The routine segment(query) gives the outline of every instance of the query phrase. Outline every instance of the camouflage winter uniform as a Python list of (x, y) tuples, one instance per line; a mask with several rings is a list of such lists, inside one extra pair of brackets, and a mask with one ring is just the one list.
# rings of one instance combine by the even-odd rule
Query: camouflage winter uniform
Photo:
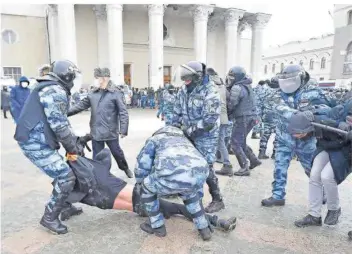
[(143, 188), (142, 195), (142, 201), (149, 216), (152, 228), (157, 228), (164, 225), (164, 219), (159, 210), (160, 205), (156, 195), (162, 195), (179, 194), (183, 200), (188, 211), (194, 216), (193, 220), (198, 230), (208, 227), (208, 223), (202, 211), (200, 200), (203, 194), (203, 186), (208, 175), (209, 169), (207, 162), (199, 152), (185, 136), (180, 129), (172, 126), (166, 126), (157, 131), (152, 137), (147, 140), (145, 145), (140, 152), (137, 158), (137, 163), (135, 169), (136, 183), (142, 183)]
[[(269, 88), (271, 87), (266, 87), (264, 91), (261, 95), (260, 98), (261, 103), (260, 112), (261, 117), (262, 115), (263, 128), (261, 137), (260, 142), (260, 151), (264, 151), (264, 154), (267, 148), (267, 144), (271, 134), (275, 133), (276, 129), (276, 124), (277, 120), (275, 107), (278, 106), (275, 104), (273, 99), (278, 91), (277, 89)], [(275, 138), (273, 150), (275, 154), (276, 141), (276, 138)]]
[(274, 180), (272, 184), (273, 189), (272, 192), (272, 197), (278, 200), (284, 199), (286, 194), (285, 189), (287, 181), (287, 171), (291, 160), (294, 154), (296, 154), (306, 173), (309, 176), (311, 168), (311, 163), (316, 146), (316, 139), (313, 135), (309, 135), (302, 139), (298, 139), (289, 134), (288, 129), (289, 120), (295, 112), (309, 110), (309, 107), (313, 105), (318, 105), (322, 104), (329, 105), (328, 101), (321, 89), (308, 83), (300, 88), (291, 96), (280, 91), (276, 95), (273, 101), (273, 103), (277, 104), (276, 109), (278, 114), (276, 135), (277, 133), (277, 143), (275, 161)]
[(215, 160), (215, 154), (216, 152), (219, 134), (220, 120), (220, 96), (214, 84), (206, 76), (202, 84), (198, 85), (189, 95), (185, 86), (182, 87), (179, 92), (174, 107), (174, 113), (172, 121), (172, 126), (181, 127), (185, 129), (191, 139), (194, 143), (196, 147), (206, 159), (209, 164), (213, 164)]
[[(45, 137), (43, 123), (40, 123), (30, 132), (28, 141), (24, 143), (18, 142), (25, 156), (34, 164), (50, 177), (55, 179), (54, 184), (54, 191), (51, 196), (47, 207), (51, 210), (61, 192), (61, 188), (65, 183), (66, 181), (74, 179), (74, 176), (71, 169), (57, 150), (53, 150), (49, 145)], [(51, 129), (55, 132), (59, 130), (70, 126), (67, 116), (69, 105), (68, 97), (64, 89), (58, 85), (54, 85), (43, 88), (39, 93), (40, 101), (44, 109), (44, 111)]]
[(265, 90), (264, 85), (258, 85), (253, 89), (255, 100), (255, 104), (256, 110), (258, 117), (258, 122), (253, 128), (253, 133), (261, 133), (262, 131), (263, 126), (261, 112), (262, 112), (261, 107), (261, 103), (262, 103), (260, 98), (261, 98), (264, 91)]
[(176, 99), (176, 93), (170, 94), (167, 89), (163, 92), (162, 96), (163, 100), (162, 113), (164, 115), (165, 119), (165, 124), (167, 125), (171, 125), (172, 121), (174, 106)]

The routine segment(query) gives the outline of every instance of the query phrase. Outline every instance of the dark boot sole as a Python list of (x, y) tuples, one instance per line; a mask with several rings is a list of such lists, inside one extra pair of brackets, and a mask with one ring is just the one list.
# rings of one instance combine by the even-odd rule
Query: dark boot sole
[(215, 210), (209, 210), (207, 206), (204, 210), (207, 214), (208, 213), (211, 214), (217, 212), (218, 212), (223, 209), (225, 209), (225, 207), (224, 203), (221, 204), (223, 205), (219, 208)]
[(285, 204), (285, 202), (281, 203), (267, 204), (266, 205), (263, 201), (261, 202), (262, 206), (267, 207), (282, 206), (286, 205)]
[(229, 222), (230, 224), (231, 225), (227, 228), (221, 228), (222, 231), (227, 232), (233, 231), (236, 227), (237, 225), (237, 218), (235, 217)]
[(41, 219), (40, 224), (51, 232), (51, 233), (59, 235), (68, 233), (68, 230), (67, 229), (62, 231), (56, 231), (49, 227), (44, 223), (42, 221)]
[(166, 235), (167, 234), (163, 235), (165, 234), (162, 235), (158, 233), (154, 232), (151, 226), (147, 224), (141, 224), (140, 226), (141, 230), (149, 234), (153, 234), (158, 237), (165, 237)]
[(215, 174), (223, 176), (227, 176), (231, 177), (235, 174), (233, 172), (229, 173), (226, 172), (225, 174), (225, 172), (215, 171)]
[(243, 173), (236, 173), (235, 171), (234, 176), (250, 176), (250, 172), (242, 174)]
[(263, 164), (262, 163), (262, 162), (259, 161), (259, 162), (253, 165), (250, 165), (249, 168), (251, 170)]
[(322, 224), (307, 224), (303, 225), (294, 223), (295, 226), (299, 228), (303, 228), (313, 226), (322, 226)]
[(61, 213), (60, 218), (61, 221), (65, 221), (69, 220), (72, 216), (76, 216), (82, 214), (83, 212), (83, 211), (81, 208), (79, 211), (78, 209), (75, 213), (69, 214), (68, 214), (64, 212)]

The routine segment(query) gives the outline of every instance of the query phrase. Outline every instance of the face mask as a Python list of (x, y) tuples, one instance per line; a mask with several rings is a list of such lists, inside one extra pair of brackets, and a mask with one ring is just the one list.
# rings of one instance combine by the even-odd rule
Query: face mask
[(28, 83), (26, 82), (21, 82), (21, 86), (24, 88), (27, 88), (28, 87)]

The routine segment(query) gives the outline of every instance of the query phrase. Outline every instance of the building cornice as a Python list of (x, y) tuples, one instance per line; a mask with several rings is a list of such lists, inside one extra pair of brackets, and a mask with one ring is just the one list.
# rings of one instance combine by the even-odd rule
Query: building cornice
[(302, 52), (297, 52), (285, 54), (283, 54), (272, 56), (266, 57), (262, 57), (263, 60), (266, 60), (278, 58), (290, 56), (295, 56), (303, 54), (315, 52), (320, 51), (329, 50), (333, 50), (333, 46), (329, 47), (325, 47), (317, 49), (301, 51)]

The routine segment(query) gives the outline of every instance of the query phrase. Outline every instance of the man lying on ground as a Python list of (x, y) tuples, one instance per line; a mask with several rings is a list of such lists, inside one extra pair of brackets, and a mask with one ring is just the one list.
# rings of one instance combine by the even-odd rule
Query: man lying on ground
[[(104, 209), (111, 209), (132, 211), (142, 216), (150, 216), (151, 222), (141, 224), (141, 229), (149, 233), (154, 233), (158, 236), (166, 235), (166, 231), (157, 231), (164, 225), (163, 218), (168, 218), (173, 215), (182, 215), (195, 222), (197, 229), (206, 228), (210, 230), (212, 225), (225, 231), (232, 231), (236, 225), (236, 217), (227, 220), (219, 219), (218, 216), (205, 214), (199, 197), (202, 193), (202, 188), (208, 172), (198, 173), (208, 169), (206, 161), (183, 134), (181, 130), (175, 127), (168, 126), (159, 130), (146, 142), (137, 159), (136, 173), (137, 183), (134, 187), (110, 173), (111, 161), (111, 154), (106, 148), (98, 154), (94, 161), (84, 157), (74, 156), (68, 156), (68, 162), (77, 178), (77, 182), (67, 201), (71, 203), (78, 202)], [(157, 199), (156, 195), (176, 194), (180, 195), (186, 206)], [(74, 212), (67, 210), (61, 214), (61, 220), (67, 220)], [(146, 170), (150, 165), (154, 165), (148, 176)], [(203, 239), (210, 239), (211, 234), (202, 235)], [(155, 223), (162, 226), (152, 228)]]

